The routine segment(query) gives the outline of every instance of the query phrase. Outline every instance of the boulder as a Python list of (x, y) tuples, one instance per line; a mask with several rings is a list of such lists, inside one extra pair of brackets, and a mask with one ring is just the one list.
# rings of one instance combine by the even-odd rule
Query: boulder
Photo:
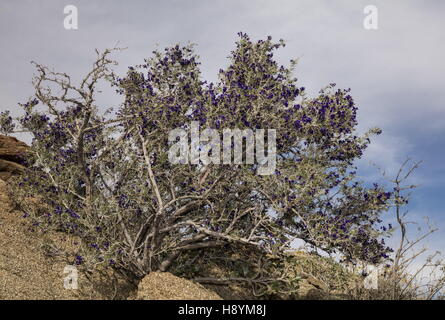
[(5, 181), (9, 179), (13, 174), (19, 174), (23, 172), (24, 166), (22, 165), (25, 154), (30, 147), (23, 142), (13, 137), (5, 136), (0, 134), (0, 179)]
[(220, 296), (214, 292), (206, 288), (199, 284), (183, 278), (178, 277), (168, 272), (152, 272), (143, 278), (138, 285), (137, 300), (223, 300)]
[(12, 175), (19, 174), (23, 172), (24, 168), (23, 166), (19, 164), (14, 162), (1, 159), (0, 160), (0, 179), (7, 181)]

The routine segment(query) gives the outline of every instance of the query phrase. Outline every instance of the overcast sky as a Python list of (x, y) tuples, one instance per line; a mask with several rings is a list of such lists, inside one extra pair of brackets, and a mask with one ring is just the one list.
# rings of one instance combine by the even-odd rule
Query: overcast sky
[[(0, 111), (8, 109), (17, 114), (17, 103), (32, 95), (31, 79), (33, 72), (31, 60), (54, 67), (78, 78), (88, 70), (95, 56), (94, 48), (103, 49), (117, 45), (129, 48), (115, 56), (121, 65), (116, 69), (123, 72), (128, 66), (141, 63), (157, 45), (161, 47), (190, 42), (197, 43), (197, 51), (201, 58), (203, 74), (206, 79), (214, 81), (218, 70), (227, 65), (227, 56), (233, 48), (239, 31), (247, 32), (254, 40), (270, 35), (276, 40), (283, 38), (288, 44), (277, 56), (282, 64), (293, 58), (300, 58), (296, 75), (301, 83), (313, 95), (322, 87), (332, 82), (343, 88), (350, 88), (359, 108), (360, 129), (364, 130), (377, 125), (383, 129), (383, 134), (376, 139), (361, 162), (363, 176), (368, 178), (378, 175), (378, 171), (368, 165), (371, 160), (392, 174), (407, 156), (425, 162), (416, 173), (414, 181), (422, 184), (411, 203), (411, 214), (417, 219), (428, 214), (443, 230), (434, 236), (432, 247), (445, 249), (445, 220), (442, 202), (445, 197), (444, 143), (445, 123), (445, 61), (445, 38), (444, 1), (384, 0), (363, 1), (359, 0), (217, 1), (47, 1), (3, 1), (0, 5)], [(363, 27), (364, 7), (371, 4), (378, 8), (378, 30), (367, 30)], [(63, 10), (66, 5), (75, 5), (78, 9), (78, 30), (65, 30), (63, 23), (65, 17)], [(104, 101), (111, 106), (118, 102), (107, 96)]]

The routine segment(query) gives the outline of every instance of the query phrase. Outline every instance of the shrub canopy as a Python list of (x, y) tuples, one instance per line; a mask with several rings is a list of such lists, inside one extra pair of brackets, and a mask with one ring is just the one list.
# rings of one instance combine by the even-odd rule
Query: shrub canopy
[[(351, 260), (358, 259), (376, 263), (387, 257), (388, 249), (381, 238), (380, 214), (387, 209), (391, 194), (378, 185), (367, 187), (357, 179), (354, 161), (360, 158), (370, 142), (370, 135), (380, 133), (380, 129), (373, 129), (360, 137), (357, 133), (357, 108), (349, 90), (337, 89), (332, 83), (311, 99), (293, 76), (294, 60), (289, 67), (280, 66), (274, 59), (274, 52), (285, 45), (284, 40), (274, 44), (271, 37), (254, 42), (245, 34), (239, 32), (239, 39), (230, 55), (229, 67), (220, 70), (218, 83), (203, 82), (200, 70), (200, 64), (192, 46), (176, 46), (153, 52), (153, 56), (120, 77), (113, 73), (109, 49), (99, 55), (91, 70), (79, 84), (74, 84), (69, 75), (54, 72), (36, 63), (37, 73), (34, 79), (35, 97), (23, 105), (24, 113), (18, 124), (33, 135), (32, 154), (29, 160), (29, 174), (19, 183), (16, 195), (22, 198), (22, 207), (34, 220), (36, 225), (46, 228), (54, 228), (78, 235), (83, 241), (83, 250), (76, 258), (76, 263), (91, 268), (101, 265), (112, 265), (139, 277), (155, 270), (166, 270), (195, 257), (197, 252), (211, 252), (220, 258), (229, 257), (234, 250), (242, 253), (242, 258), (248, 268), (241, 273), (239, 265), (234, 272), (240, 277), (281, 281), (286, 253), (297, 238), (329, 253), (336, 252)], [(276, 129), (277, 170), (271, 175), (257, 175), (255, 164), (220, 165), (173, 164), (168, 161), (169, 131), (179, 128), (189, 130), (191, 121), (198, 121), (201, 128), (230, 129)], [(118, 110), (108, 110), (95, 104), (98, 83), (109, 81), (123, 101)], [(36, 195), (45, 206), (27, 205), (25, 199), (29, 195)], [(14, 129), (8, 114), (4, 114), (4, 131), (10, 132)]]

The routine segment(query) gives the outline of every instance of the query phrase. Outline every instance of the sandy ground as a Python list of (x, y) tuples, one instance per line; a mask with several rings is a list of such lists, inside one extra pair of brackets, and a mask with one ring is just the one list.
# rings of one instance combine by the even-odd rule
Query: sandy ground
[(68, 262), (50, 256), (45, 248), (50, 242), (71, 250), (75, 250), (76, 241), (63, 234), (42, 234), (35, 231), (31, 231), (29, 223), (18, 211), (13, 211), (5, 193), (6, 184), (0, 179), (0, 299), (45, 299), (125, 299), (131, 289), (127, 283), (123, 283), (122, 279), (106, 274), (95, 275), (93, 279), (87, 279), (83, 274), (79, 273), (77, 290), (65, 289), (64, 280), (69, 274), (63, 272)]

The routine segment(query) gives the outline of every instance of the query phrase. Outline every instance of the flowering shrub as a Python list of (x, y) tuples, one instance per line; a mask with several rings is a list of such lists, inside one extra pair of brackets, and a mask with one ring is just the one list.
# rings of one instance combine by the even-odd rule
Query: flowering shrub
[[(74, 84), (68, 74), (54, 72), (36, 63), (37, 73), (34, 79), (35, 97), (23, 106), (24, 115), (18, 119), (18, 124), (33, 135), (32, 151), (28, 160), (28, 174), (17, 182), (15, 194), (24, 211), (31, 216), (36, 226), (60, 230), (77, 235), (83, 240), (83, 249), (76, 258), (76, 264), (91, 268), (101, 265), (110, 265), (139, 278), (154, 270), (173, 270), (194, 257), (196, 253), (210, 250), (221, 257), (237, 248), (243, 255), (248, 272), (236, 267), (234, 279), (247, 278), (268, 286), (292, 289), (292, 281), (284, 281), (282, 266), (292, 242), (299, 239), (328, 252), (340, 253), (350, 260), (358, 259), (375, 263), (385, 258), (390, 250), (381, 238), (380, 214), (387, 209), (391, 195), (378, 185), (368, 188), (358, 181), (353, 163), (360, 158), (370, 141), (371, 135), (381, 133), (376, 128), (361, 136), (356, 135), (356, 106), (348, 90), (335, 89), (335, 84), (330, 85), (314, 98), (310, 98), (292, 75), (295, 62), (291, 61), (290, 67), (279, 66), (273, 58), (275, 50), (286, 45), (282, 40), (275, 44), (270, 37), (254, 42), (245, 34), (239, 32), (239, 40), (231, 53), (229, 67), (219, 70), (219, 82), (211, 83), (202, 80), (198, 59), (192, 46), (177, 46), (153, 52), (153, 56), (120, 77), (113, 73), (109, 50), (99, 54), (93, 68), (79, 84)], [(198, 121), (200, 126), (222, 130), (226, 128), (276, 129), (277, 162), (275, 174), (262, 176), (256, 174), (256, 165), (173, 164), (168, 161), (169, 131), (179, 128), (188, 130), (191, 121)], [(97, 87), (101, 81), (109, 82), (124, 100), (118, 110), (105, 110), (95, 104)], [(28, 195), (37, 196), (44, 205), (36, 206), (26, 201)], [(10, 132), (13, 128), (9, 118), (0, 121)], [(271, 261), (260, 271), (256, 270), (260, 261)]]
[(7, 109), (7, 111), (1, 112), (0, 115), (0, 133), (5, 134), (9, 134), (13, 132), (15, 127), (13, 122), (13, 118), (10, 115), (10, 113)]

